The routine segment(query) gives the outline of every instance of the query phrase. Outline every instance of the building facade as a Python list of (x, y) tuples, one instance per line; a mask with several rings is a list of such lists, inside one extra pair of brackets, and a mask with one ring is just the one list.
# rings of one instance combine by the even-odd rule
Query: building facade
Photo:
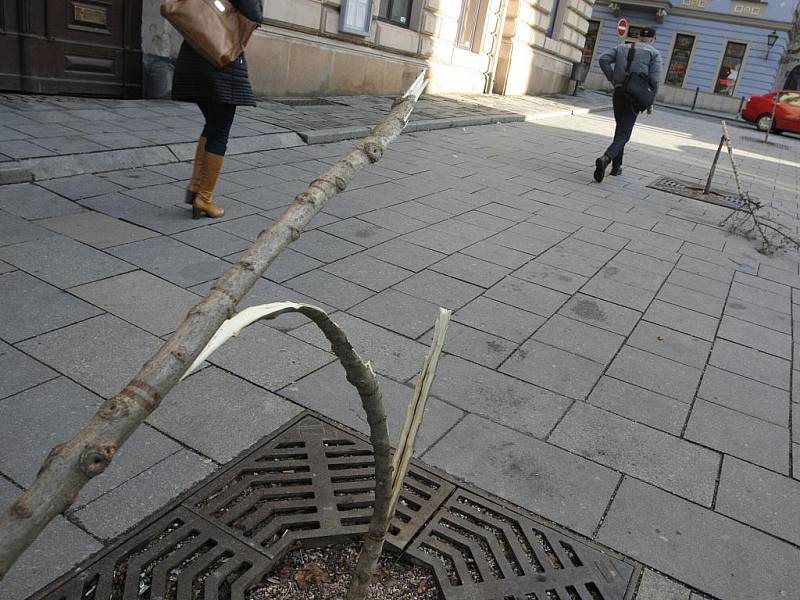
[[(691, 105), (696, 102), (699, 108), (737, 112), (744, 97), (768, 93), (776, 87), (788, 52), (790, 37), (798, 0), (770, 0), (766, 2), (742, 0), (599, 0), (593, 10), (583, 54), (591, 69), (585, 86), (591, 89), (610, 89), (599, 68), (598, 58), (605, 51), (622, 42), (631, 43), (643, 26), (653, 27), (657, 30), (656, 48), (661, 52), (664, 62), (664, 75), (658, 98), (669, 103)], [(626, 38), (619, 38), (617, 31), (618, 20), (624, 17), (630, 26)]]

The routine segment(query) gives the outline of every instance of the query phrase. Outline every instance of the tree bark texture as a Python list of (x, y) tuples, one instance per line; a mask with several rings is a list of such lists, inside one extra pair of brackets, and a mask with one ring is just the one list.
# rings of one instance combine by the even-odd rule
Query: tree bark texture
[(114, 397), (105, 401), (87, 425), (72, 439), (53, 448), (41, 467), (35, 481), (0, 517), (0, 579), (5, 575), (17, 559), (55, 516), (62, 513), (74, 502), (83, 485), (106, 469), (119, 449), (179, 380), (224, 321), (233, 315), (238, 304), (284, 248), (297, 239), (310, 220), (365, 167), (380, 160), (389, 144), (402, 132), (425, 85), (424, 71), (405, 95), (396, 100), (389, 115), (346, 156), (310, 184), (307, 190), (299, 195), (279, 219), (263, 231), (235, 265), (222, 275), (205, 297), (189, 311), (187, 316), (170, 338), (143, 366), (130, 383)]

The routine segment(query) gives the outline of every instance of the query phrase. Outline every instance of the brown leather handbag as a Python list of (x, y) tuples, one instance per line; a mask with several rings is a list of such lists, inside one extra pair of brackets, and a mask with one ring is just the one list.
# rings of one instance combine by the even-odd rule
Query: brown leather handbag
[(195, 50), (216, 68), (221, 69), (235, 61), (243, 52), (250, 38), (259, 25), (243, 16), (228, 0), (167, 0), (161, 7), (161, 13), (182, 35)]

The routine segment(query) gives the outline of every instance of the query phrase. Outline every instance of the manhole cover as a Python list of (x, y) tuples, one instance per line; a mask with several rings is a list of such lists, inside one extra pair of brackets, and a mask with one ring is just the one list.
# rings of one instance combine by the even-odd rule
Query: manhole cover
[[(374, 465), (370, 444), (361, 436), (353, 434), (324, 419), (307, 413), (291, 421), (252, 450), (104, 550), (29, 598), (38, 600), (245, 600), (250, 589), (264, 580), (293, 546), (317, 547), (342, 543), (366, 532), (371, 514)], [(445, 600), (629, 600), (641, 569), (635, 563), (448, 482), (414, 460), (386, 544), (433, 569)]]
[(736, 210), (741, 209), (742, 203), (737, 193), (733, 192), (714, 190), (713, 189), (707, 194), (703, 194), (704, 186), (696, 183), (692, 183), (668, 177), (661, 177), (646, 187), (661, 191), (678, 195), (696, 200), (713, 204)]
[(284, 99), (272, 99), (272, 101), (278, 103), (293, 107), (318, 106), (347, 106), (346, 104), (329, 100), (322, 98), (288, 98)]
[[(768, 146), (773, 146), (780, 149), (787, 150), (791, 150), (793, 149), (790, 145), (778, 142), (770, 141), (766, 142)], [(741, 136), (741, 140), (759, 143), (764, 145), (765, 138), (763, 137), (745, 136)]]

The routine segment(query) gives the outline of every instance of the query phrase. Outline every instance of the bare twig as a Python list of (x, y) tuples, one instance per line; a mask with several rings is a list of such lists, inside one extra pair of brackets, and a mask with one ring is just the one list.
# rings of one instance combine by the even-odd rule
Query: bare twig
[(52, 449), (32, 484), (11, 507), (0, 516), (0, 577), (4, 576), (17, 559), (54, 517), (63, 512), (73, 503), (82, 487), (92, 478), (105, 471), (119, 449), (173, 387), (226, 319), (232, 315), (240, 301), (286, 246), (298, 238), (309, 221), (366, 166), (380, 160), (389, 144), (402, 132), (426, 83), (423, 72), (403, 97), (396, 100), (388, 117), (346, 156), (313, 182), (306, 191), (300, 194), (281, 217), (261, 234), (235, 265), (220, 277), (205, 298), (192, 308), (177, 330), (119, 394), (103, 403), (95, 416), (74, 438)]

